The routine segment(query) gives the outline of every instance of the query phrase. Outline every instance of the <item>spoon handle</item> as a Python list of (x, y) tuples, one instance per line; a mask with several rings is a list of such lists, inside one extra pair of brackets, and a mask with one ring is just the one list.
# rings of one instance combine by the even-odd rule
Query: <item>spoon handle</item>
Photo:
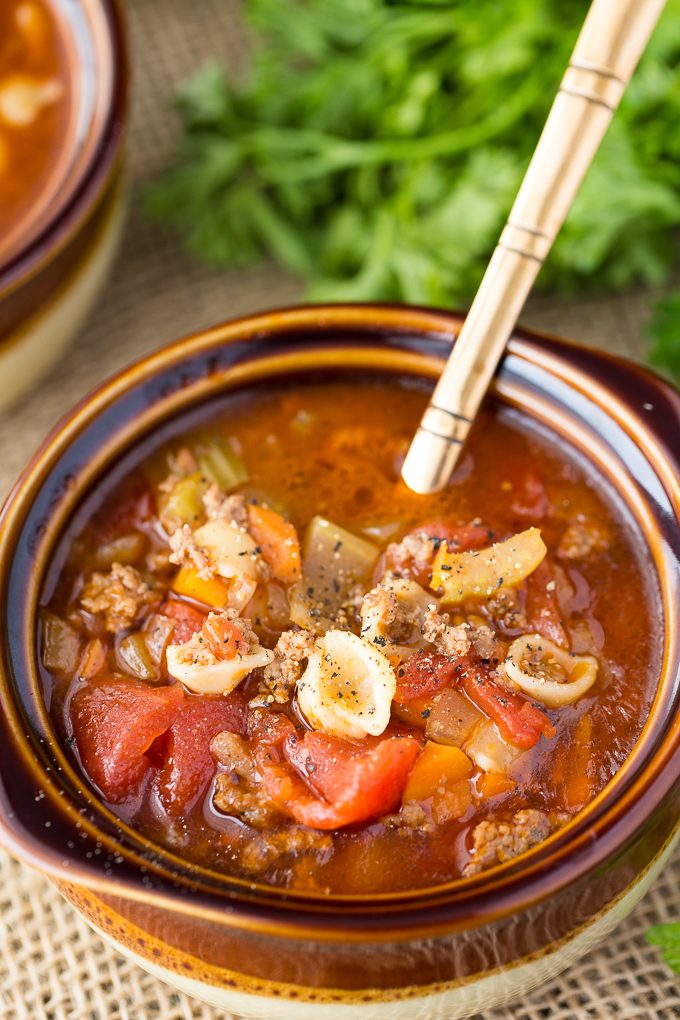
[(468, 314), (405, 459), (401, 477), (413, 491), (424, 494), (440, 490), (447, 483), (476, 414), (537, 275), (552, 246), (664, 6), (666, 0), (593, 0), (544, 128), (504, 228)]

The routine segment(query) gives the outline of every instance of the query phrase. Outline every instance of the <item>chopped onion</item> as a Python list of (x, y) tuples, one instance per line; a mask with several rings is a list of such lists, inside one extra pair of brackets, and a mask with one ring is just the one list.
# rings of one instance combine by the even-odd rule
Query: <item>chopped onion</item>
[(119, 642), (116, 651), (116, 657), (118, 664), (124, 672), (138, 679), (145, 680), (158, 679), (158, 668), (152, 659), (143, 634), (140, 631), (125, 637)]
[(165, 651), (175, 629), (176, 622), (168, 617), (158, 613), (152, 615), (147, 622), (144, 632), (144, 636), (147, 648), (154, 663), (158, 664), (162, 662)]
[(380, 545), (384, 545), (392, 539), (401, 531), (404, 526), (402, 522), (394, 521), (381, 524), (366, 526), (361, 529), (363, 533), (368, 539), (377, 541)]
[(470, 737), (463, 743), (463, 749), (467, 755), (473, 759), (477, 766), (485, 772), (507, 773), (508, 768), (525, 752), (503, 740), (492, 721), (486, 720), (478, 726)]
[(347, 603), (356, 585), (366, 581), (380, 552), (374, 544), (319, 516), (314, 516), (307, 529), (302, 549), (302, 581), (290, 590), (290, 615), (292, 622), (302, 627), (322, 632), (332, 626), (338, 614)]
[(50, 612), (43, 612), (42, 617), (42, 660), (45, 667), (51, 671), (73, 674), (77, 667), (80, 655), (81, 642), (79, 634), (65, 621), (58, 616)]
[(107, 647), (105, 643), (98, 638), (93, 638), (86, 646), (77, 668), (77, 676), (83, 679), (89, 679), (95, 676), (104, 668), (107, 658)]
[(462, 692), (446, 688), (433, 698), (426, 726), (426, 736), (434, 742), (461, 747), (472, 734), (476, 727), (486, 719), (483, 714)]
[(195, 472), (184, 477), (178, 478), (167, 492), (160, 491), (158, 495), (160, 520), (167, 532), (172, 533), (184, 524), (194, 525), (202, 516), (204, 511), (202, 499), (205, 483), (202, 478), (200, 472)]

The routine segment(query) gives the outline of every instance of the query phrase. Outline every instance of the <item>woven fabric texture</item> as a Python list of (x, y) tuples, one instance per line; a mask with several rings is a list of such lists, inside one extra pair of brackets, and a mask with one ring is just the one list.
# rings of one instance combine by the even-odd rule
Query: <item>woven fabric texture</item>
[[(183, 334), (228, 317), (301, 299), (299, 285), (273, 269), (225, 274), (212, 271), (186, 258), (175, 241), (143, 217), (140, 198), (144, 185), (166, 165), (177, 127), (168, 104), (173, 85), (210, 56), (227, 61), (237, 72), (242, 68), (244, 46), (238, 26), (238, 6), (231, 0), (132, 0), (129, 11), (133, 58), (133, 108), (129, 152), (130, 210), (123, 246), (109, 287), (77, 343), (36, 392), (0, 420), (0, 496), (4, 496), (27, 458), (56, 420), (84, 393), (127, 362)], [(171, 990), (114, 953), (95, 936), (47, 880), (0, 852), (0, 1018), (21, 1020), (218, 1020), (219, 1013)], [(656, 950), (645, 943), (643, 935), (648, 925), (680, 916), (680, 855), (676, 858), (645, 900), (605, 943), (562, 977), (507, 1008), (486, 1013), (485, 1020), (635, 1020), (680, 1017), (680, 981), (663, 965)], [(525, 322), (636, 357), (642, 356), (641, 327), (648, 312), (650, 294), (637, 293), (615, 299), (535, 299), (524, 317)]]

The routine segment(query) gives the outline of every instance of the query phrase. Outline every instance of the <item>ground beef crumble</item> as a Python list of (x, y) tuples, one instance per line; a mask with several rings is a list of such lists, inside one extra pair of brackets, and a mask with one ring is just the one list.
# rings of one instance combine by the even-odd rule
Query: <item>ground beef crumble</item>
[(424, 615), (421, 632), (425, 640), (435, 645), (436, 650), (445, 655), (456, 657), (461, 657), (467, 654), (471, 646), (467, 623), (452, 625), (450, 615), (439, 611), (436, 605), (432, 604), (428, 608)]
[(238, 735), (229, 731), (222, 731), (212, 739), (210, 749), (217, 762), (226, 770), (217, 774), (213, 800), (216, 808), (225, 814), (237, 817), (252, 827), (258, 829), (263, 829), (280, 819), (277, 810), (264, 795), (261, 786), (261, 778), (252, 754), (246, 742)]
[(203, 495), (202, 499), (208, 520), (234, 522), (240, 527), (247, 528), (248, 522), (247, 501), (245, 496), (241, 494), (225, 495), (216, 484), (212, 484)]
[(251, 707), (266, 707), (275, 703), (282, 704), (288, 701), (295, 686), (304, 672), (306, 661), (313, 651), (315, 639), (314, 635), (306, 630), (289, 630), (282, 633), (274, 649), (275, 659), (265, 668), (259, 690), (260, 696), (251, 702)]
[(281, 823), (281, 817), (277, 809), (266, 797), (261, 787), (261, 778), (252, 754), (246, 742), (239, 736), (229, 731), (223, 731), (215, 736), (211, 742), (210, 749), (217, 762), (226, 770), (218, 774), (215, 783), (214, 806), (225, 814), (237, 817), (254, 829), (261, 830), (249, 840), (241, 850), (241, 862), (246, 869), (254, 873), (263, 872), (280, 858), (292, 858), (298, 861), (304, 857), (310, 857), (318, 864), (320, 857), (327, 858), (333, 848), (333, 841), (330, 835), (300, 826), (288, 826), (277, 831), (265, 831)]
[(431, 567), (437, 548), (441, 544), (439, 540), (423, 532), (415, 532), (405, 536), (400, 542), (389, 544), (385, 552), (385, 564), (388, 570), (399, 577), (410, 577), (415, 573), (419, 575), (428, 571)]
[(402, 805), (398, 812), (385, 816), (382, 820), (386, 827), (408, 834), (417, 832), (428, 833), (434, 831), (434, 825), (421, 804), (413, 801)]
[(553, 829), (553, 824), (544, 812), (533, 809), (524, 809), (515, 813), (510, 821), (495, 821), (485, 820), (477, 824), (472, 832), (473, 855), (463, 872), (466, 877), (475, 875), (486, 869), (514, 858), (546, 839)]
[(333, 838), (328, 834), (299, 826), (291, 826), (278, 831), (258, 834), (241, 850), (241, 862), (246, 869), (254, 873), (263, 872), (279, 859), (285, 857), (297, 859), (306, 857), (314, 859), (317, 864), (328, 859), (333, 850)]
[(169, 543), (172, 551), (169, 558), (171, 562), (180, 565), (185, 564), (194, 566), (197, 570), (199, 576), (208, 579), (214, 576), (216, 572), (213, 559), (209, 552), (197, 542), (192, 528), (185, 523), (170, 536)]
[[(362, 628), (362, 636), (368, 632), (377, 629), (383, 634), (388, 635), (390, 640), (396, 642), (408, 640), (413, 626), (413, 608), (399, 600), (394, 592), (390, 590), (388, 582), (384, 582), (372, 589), (364, 595), (361, 605), (361, 615), (363, 620), (370, 620)], [(374, 642), (380, 643), (373, 637)]]
[(218, 763), (222, 765), (232, 773), (250, 782), (254, 783), (258, 781), (258, 774), (252, 754), (245, 740), (237, 734), (226, 730), (217, 734), (212, 740), (210, 746), (211, 753)]
[(87, 612), (102, 616), (106, 630), (112, 633), (117, 633), (130, 627), (138, 618), (144, 608), (157, 602), (160, 597), (156, 586), (145, 580), (136, 568), (115, 562), (108, 573), (96, 572), (92, 574), (84, 587), (80, 597), (80, 605)]
[(528, 626), (526, 615), (521, 605), (519, 594), (516, 589), (510, 588), (501, 591), (487, 600), (486, 608), (494, 623), (503, 630), (510, 632), (515, 632)]
[(557, 551), (558, 558), (569, 560), (581, 560), (598, 553), (606, 551), (609, 545), (609, 538), (603, 530), (584, 520), (577, 520), (568, 525), (561, 538)]
[(235, 774), (225, 772), (217, 775), (213, 800), (216, 808), (225, 814), (236, 817), (256, 829), (264, 829), (281, 820), (278, 811), (263, 795), (260, 788)]
[(487, 624), (468, 622), (468, 636), (477, 655), (483, 660), (488, 660), (492, 658), (497, 650), (497, 641), (493, 630)]

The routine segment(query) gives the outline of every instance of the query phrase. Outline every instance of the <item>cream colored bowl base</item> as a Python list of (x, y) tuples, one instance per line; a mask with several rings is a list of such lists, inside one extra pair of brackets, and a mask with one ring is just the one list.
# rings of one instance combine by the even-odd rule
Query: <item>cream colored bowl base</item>
[(120, 240), (124, 216), (123, 191), (119, 191), (94, 241), (79, 264), (63, 286), (38, 312), (14, 332), (0, 339), (0, 412), (17, 401), (59, 358), (84, 322), (104, 284)]
[[(364, 990), (355, 992), (318, 990), (312, 1002), (305, 987), (271, 983), (271, 994), (253, 994), (200, 981), (176, 972), (142, 957), (90, 922), (94, 930), (120, 953), (160, 979), (185, 993), (226, 1012), (255, 1020), (457, 1020), (504, 1004), (549, 980), (572, 964), (606, 936), (628, 914), (647, 891), (668, 860), (680, 834), (676, 832), (674, 837), (644, 874), (611, 906), (570, 938), (537, 956), (524, 958), (513, 965), (457, 984), (378, 991)], [(370, 994), (373, 1002), (359, 1001)]]

